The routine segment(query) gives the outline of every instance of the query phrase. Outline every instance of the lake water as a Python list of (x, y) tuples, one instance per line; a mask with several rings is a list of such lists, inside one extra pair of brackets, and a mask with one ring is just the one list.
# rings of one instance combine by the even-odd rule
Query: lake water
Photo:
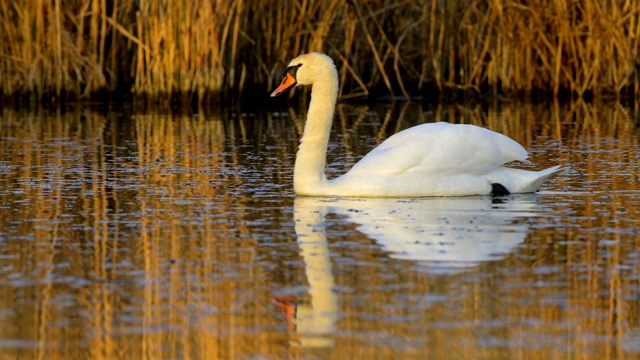
[(327, 171), (330, 177), (340, 174), (383, 139), (403, 128), (426, 122), (441, 121), (478, 124), (513, 137), (531, 151), (531, 164), (522, 167), (540, 169), (558, 164), (572, 168), (546, 183), (539, 193), (501, 197), (386, 199), (295, 198), (292, 189), (292, 168), (305, 113), (301, 110), (246, 112), (239, 109), (181, 115), (158, 111), (139, 112), (110, 108), (43, 111), (2, 110), (0, 126), (0, 358), (89, 359), (357, 359), (507, 359), (624, 359), (640, 357), (640, 110), (617, 104), (514, 104), (497, 102), (466, 106), (454, 105), (380, 104), (374, 107), (340, 104), (333, 129)]

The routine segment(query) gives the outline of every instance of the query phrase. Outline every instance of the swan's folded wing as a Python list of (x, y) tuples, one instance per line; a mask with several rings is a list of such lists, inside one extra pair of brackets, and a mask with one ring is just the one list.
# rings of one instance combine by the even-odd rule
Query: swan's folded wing
[(479, 127), (471, 125), (454, 125), (446, 123), (433, 123), (420, 125), (397, 133), (382, 143), (363, 158), (348, 172), (353, 175), (378, 174), (398, 174), (406, 172), (427, 172), (432, 175), (483, 174), (491, 171), (502, 164), (515, 160), (524, 161), (527, 157), (527, 152), (523, 147), (513, 140), (501, 134)]

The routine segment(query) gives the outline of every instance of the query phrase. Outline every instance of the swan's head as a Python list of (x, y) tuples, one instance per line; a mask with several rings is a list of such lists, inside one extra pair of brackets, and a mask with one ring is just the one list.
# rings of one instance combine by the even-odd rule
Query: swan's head
[(328, 56), (321, 53), (314, 52), (298, 56), (293, 59), (283, 73), (283, 80), (279, 87), (272, 92), (271, 97), (277, 96), (299, 85), (311, 85), (319, 81), (330, 79), (328, 78), (337, 79), (337, 71), (333, 60)]

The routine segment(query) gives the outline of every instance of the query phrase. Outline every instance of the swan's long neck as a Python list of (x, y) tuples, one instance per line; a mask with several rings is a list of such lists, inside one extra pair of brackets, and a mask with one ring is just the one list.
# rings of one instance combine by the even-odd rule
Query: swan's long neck
[(334, 70), (321, 80), (314, 83), (311, 92), (311, 100), (302, 137), (296, 159), (294, 171), (294, 189), (297, 194), (312, 194), (309, 192), (317, 192), (319, 188), (326, 185), (325, 166), (328, 142), (337, 98), (338, 86), (337, 74)]

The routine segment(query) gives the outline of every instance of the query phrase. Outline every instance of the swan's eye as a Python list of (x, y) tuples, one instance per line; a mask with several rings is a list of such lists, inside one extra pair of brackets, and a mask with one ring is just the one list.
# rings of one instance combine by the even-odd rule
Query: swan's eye
[(297, 64), (299, 65), (290, 66), (286, 68), (282, 75), (284, 79), (285, 76), (286, 78), (287, 73), (291, 74), (295, 79), (296, 75), (298, 68), (299, 68), (304, 64)]

